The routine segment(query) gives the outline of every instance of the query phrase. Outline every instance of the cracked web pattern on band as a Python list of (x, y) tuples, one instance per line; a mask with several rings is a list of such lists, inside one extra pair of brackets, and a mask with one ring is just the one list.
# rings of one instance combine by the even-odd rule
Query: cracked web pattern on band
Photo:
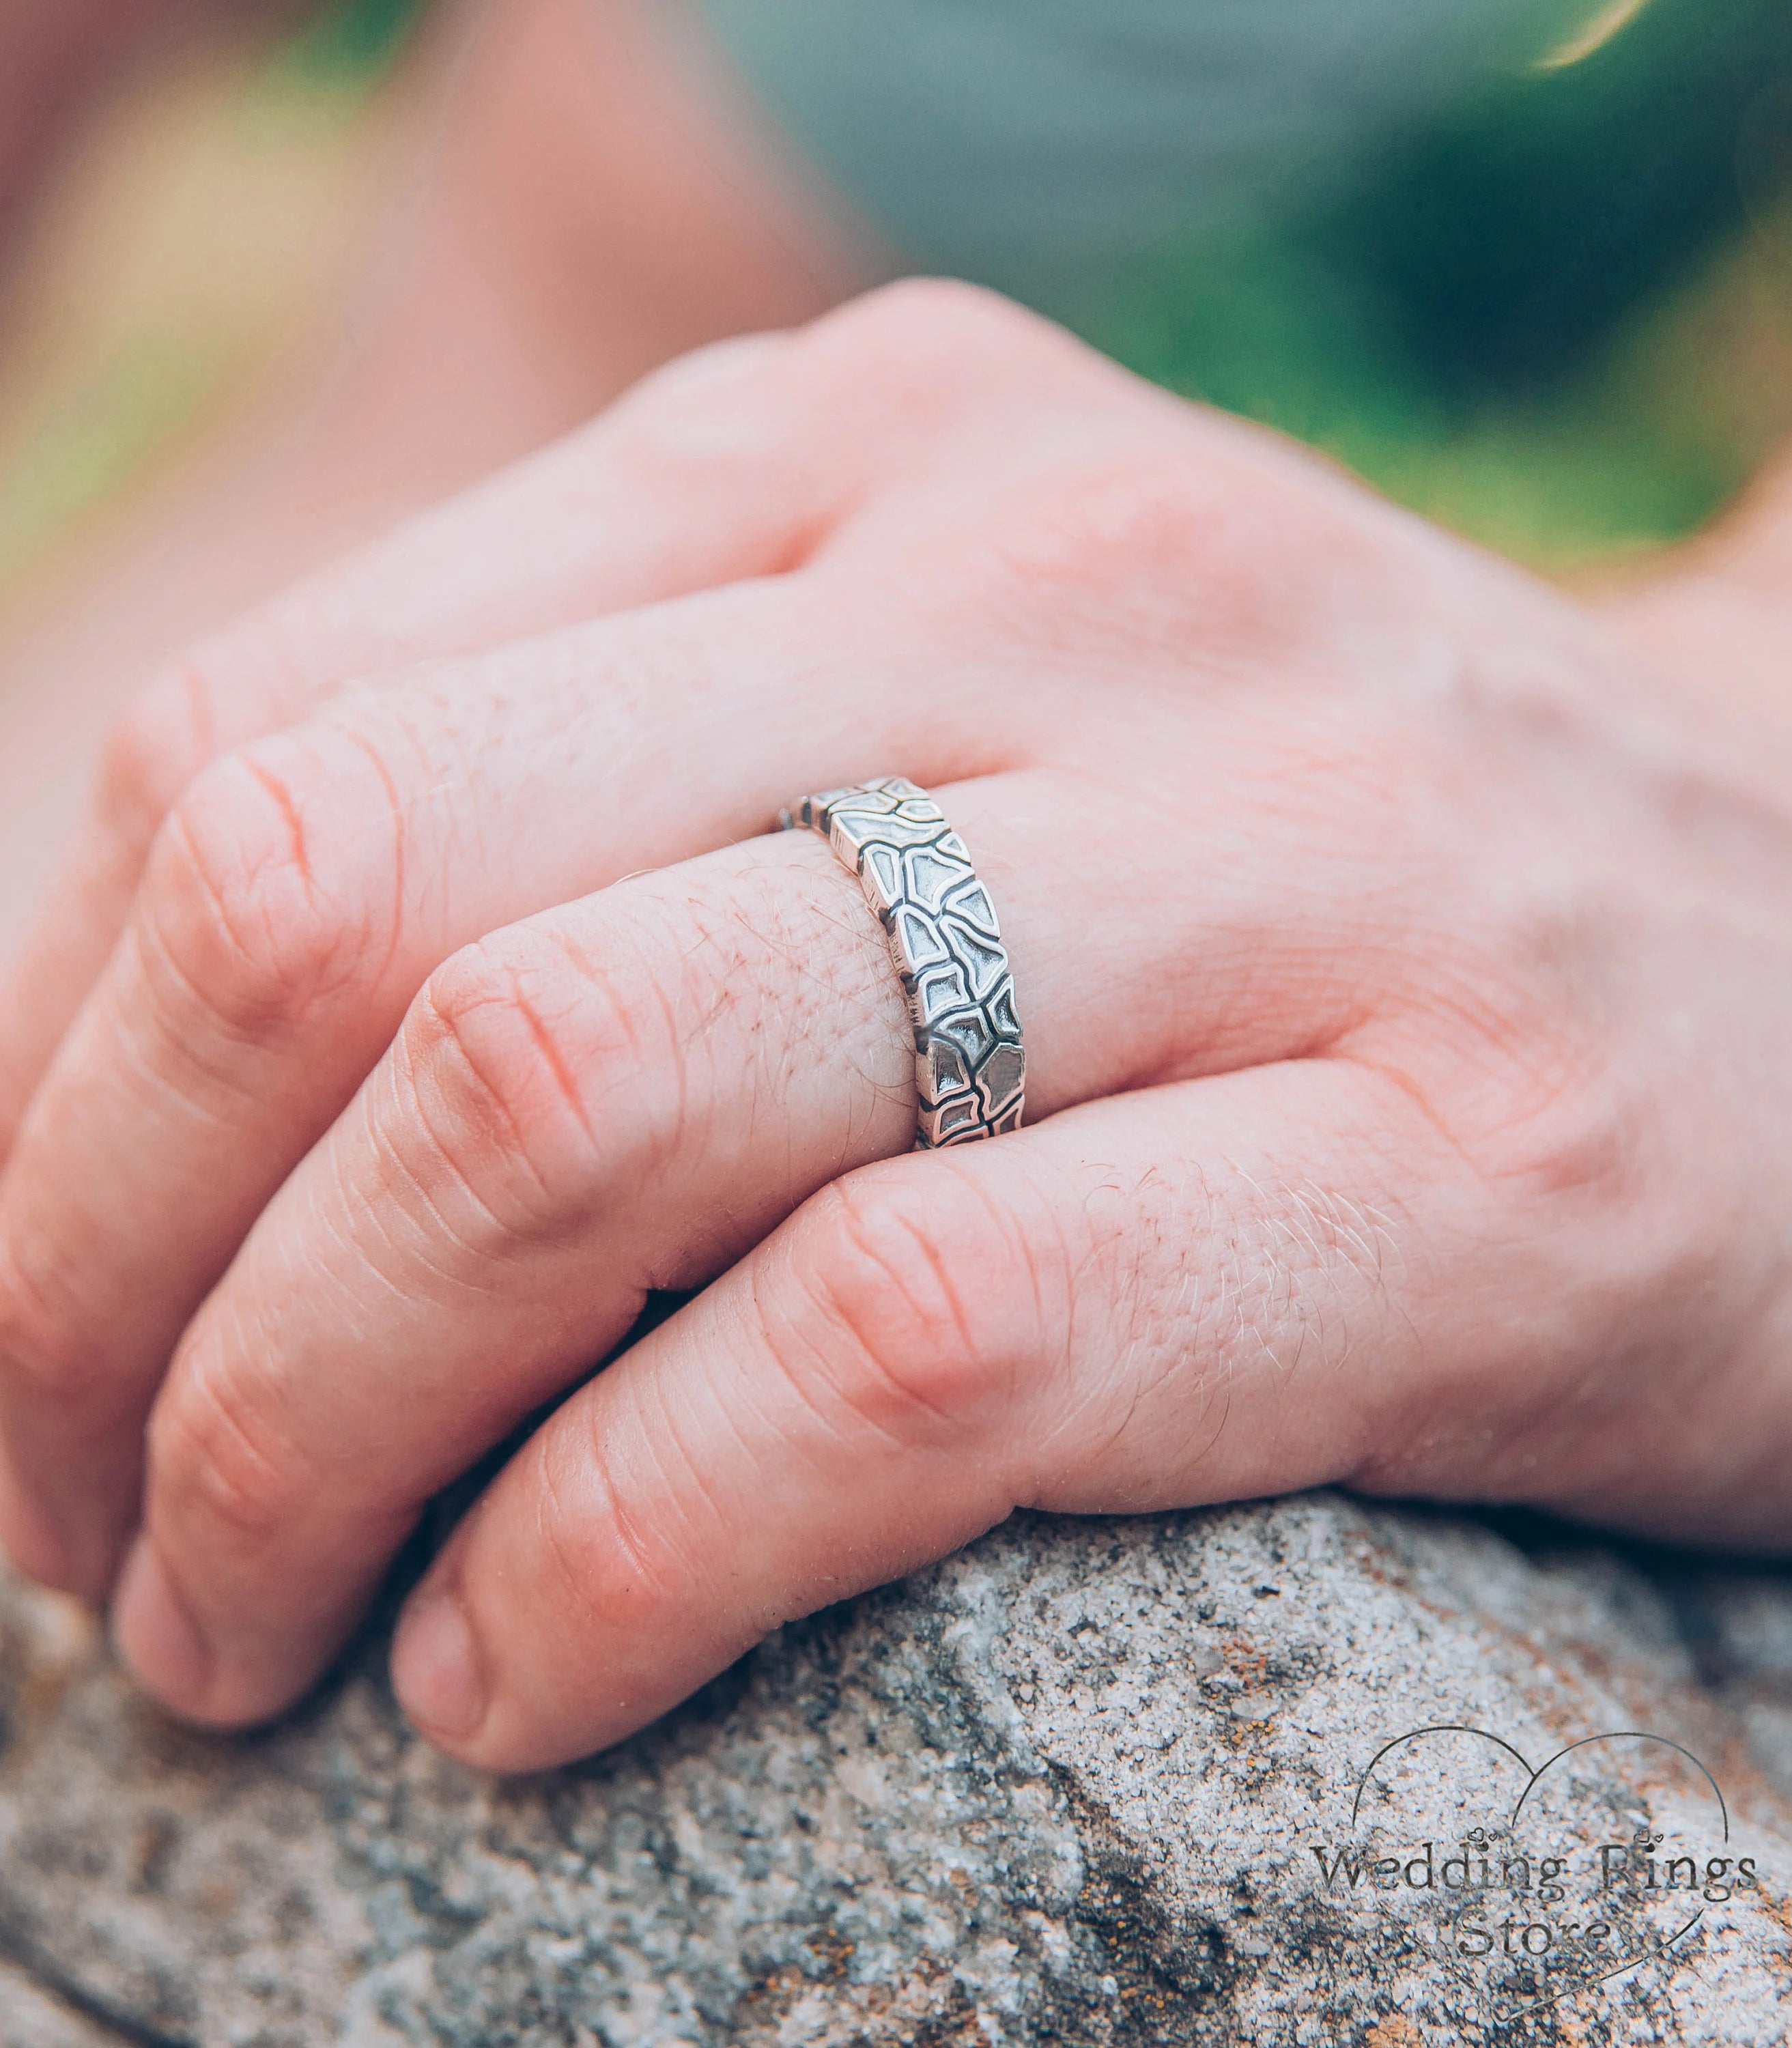
[(1018, 1129), (1024, 1104), (1025, 1060), (1010, 972), (993, 906), (961, 840), (929, 797), (905, 778), (892, 777), (806, 797), (778, 819), (784, 828), (806, 826), (826, 836), (842, 863), (858, 875), (867, 900), (882, 924), (908, 999), (914, 1032), (919, 1108), (916, 1150), (966, 1142)]

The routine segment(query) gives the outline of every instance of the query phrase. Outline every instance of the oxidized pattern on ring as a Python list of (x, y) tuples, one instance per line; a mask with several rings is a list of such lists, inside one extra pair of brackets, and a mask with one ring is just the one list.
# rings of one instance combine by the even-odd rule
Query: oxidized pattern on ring
[(844, 864), (854, 872), (882, 925), (908, 999), (914, 1033), (919, 1108), (915, 1149), (929, 1149), (991, 1137), (1018, 1128), (1024, 1103), (1025, 1057), (1010, 968), (994, 908), (964, 844), (930, 797), (905, 778), (889, 777), (806, 797), (778, 816), (782, 828), (810, 828), (826, 836)]

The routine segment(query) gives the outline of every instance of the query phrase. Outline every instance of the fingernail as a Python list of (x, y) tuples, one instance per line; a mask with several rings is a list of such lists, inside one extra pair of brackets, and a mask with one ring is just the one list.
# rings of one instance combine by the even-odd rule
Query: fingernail
[(460, 1599), (453, 1591), (444, 1588), (427, 1589), (412, 1599), (401, 1619), (392, 1654), (391, 1670), (394, 1689), (405, 1715), (425, 1733), (462, 1738), (475, 1732), (485, 1716), (487, 1700), (473, 1635)]
[(178, 1710), (190, 1709), (202, 1701), (211, 1681), (214, 1658), (204, 1636), (169, 1579), (154, 1547), (141, 1534), (134, 1543), (120, 1578), (113, 1608), (113, 1636), (120, 1654), (142, 1683), (157, 1697)]

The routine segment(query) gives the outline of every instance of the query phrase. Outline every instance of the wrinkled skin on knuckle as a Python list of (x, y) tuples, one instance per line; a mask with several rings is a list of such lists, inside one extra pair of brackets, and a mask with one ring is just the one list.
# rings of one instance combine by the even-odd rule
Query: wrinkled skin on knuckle
[(1381, 787), (1377, 801), (1336, 809), (1355, 836), (1382, 863), (1381, 928), (1362, 959), (1370, 1002), (1327, 1050), (1392, 1085), (1382, 1121), (1402, 1138), (1386, 1177), (1432, 1190), (1423, 1237), (1433, 1269), (1408, 1297), (1429, 1336), (1422, 1369), (1383, 1379), (1401, 1394), (1351, 1477), (1371, 1489), (1569, 1503), (1617, 1451), (1670, 1471), (1678, 1453), (1647, 1419), (1637, 1390), (1681, 1387), (1696, 1409), (1687, 1365), (1707, 1372), (1744, 1352), (1766, 1266), (1758, 1228), (1728, 1197), (1744, 1177), (1708, 1164), (1751, 1152), (1749, 1087), (1772, 1100), (1768, 1076), (1740, 1076), (1734, 1051), (1688, 1058), (1689, 991), (1710, 1028), (1712, 995), (1786, 980), (1788, 956), (1775, 968), (1730, 942), (1723, 892), (1685, 862), (1650, 782), (1572, 696), (1558, 702), (1547, 676), (1515, 693), (1465, 669), (1464, 680), (1425, 699), (1369, 704), (1363, 790)]
[[(542, 1732), (567, 1720), (571, 1646), (576, 1666), (601, 1674), (603, 1705), (620, 1732), (663, 1708), (665, 1646), (687, 1639), (700, 1616), (708, 1633), (717, 1603), (739, 1600), (723, 1563), (733, 1548), (713, 1527), (692, 1528), (710, 1505), (672, 1446), (623, 1427), (634, 1452), (619, 1457), (613, 1433), (594, 1411), (572, 1410), (538, 1433), (495, 1487), (473, 1505), (442, 1563), (469, 1608), (491, 1685), (492, 1704), (474, 1745), (451, 1744), (455, 1752), (489, 1768), (515, 1769), (553, 1760), (541, 1753)], [(742, 1618), (737, 1647), (743, 1650), (780, 1617)], [(514, 1559), (526, 1557), (527, 1603), (518, 1605)]]
[(953, 646), (1036, 672), (1041, 654), (1086, 690), (1092, 661), (1106, 681), (1120, 661), (1138, 680), (1234, 674), (1259, 685), (1336, 677), (1341, 646), (1357, 650), (1346, 676), (1396, 667), (1416, 642), (1435, 634), (1464, 576), (1449, 547), (1291, 445), (1140, 384), (1042, 322), (985, 294), (921, 282), (875, 294), (809, 332), (823, 372), (836, 354), (851, 366), (849, 393), (868, 382), (896, 433), (908, 487), (851, 522), (829, 549), (888, 575), (895, 561), (903, 588)]
[(462, 949), (433, 974), (408, 1013), (395, 1047), (400, 1107), (388, 1139), (402, 1147), (405, 1175), (431, 1209), (454, 1220), (456, 1234), (467, 1247), (502, 1256), (521, 1243), (537, 1242), (563, 1227), (562, 1202), (580, 1176), (581, 1155), (589, 1144), (586, 1111), (557, 1038), (559, 1023), (552, 1000), (529, 982), (527, 965), (500, 939)]
[[(1658, 1411), (1685, 1363), (1704, 1348), (1686, 1348), (1685, 1290), (1709, 1287), (1713, 1274), (1657, 1230), (1650, 1232), (1647, 1251), (1611, 1220), (1569, 1205), (1542, 1212), (1525, 1204), (1492, 1202), (1474, 1243), (1454, 1247), (1437, 1260), (1454, 1301), (1430, 1306), (1431, 1348), (1377, 1410), (1377, 1426), (1344, 1478), (1365, 1491), (1572, 1507), (1598, 1472), (1616, 1464), (1633, 1495), (1639, 1472), (1671, 1470), (1674, 1451), (1647, 1416)], [(1696, 1384), (1688, 1383), (1685, 1398), (1697, 1402)]]
[(692, 1503), (689, 1475), (669, 1468), (676, 1451), (665, 1447), (652, 1474), (619, 1470), (603, 1430), (593, 1427), (545, 1439), (533, 1461), (533, 1529), (545, 1565), (549, 1611), (571, 1614), (582, 1637), (592, 1642), (627, 1641), (661, 1618), (672, 1626), (713, 1589), (692, 1562), (704, 1546), (687, 1536), (684, 1524)]
[[(1792, 1282), (1783, 1240), (1758, 1197), (1764, 1176), (1733, 1169), (1754, 1136), (1744, 1123), (1725, 1134), (1716, 1100), (1674, 1105), (1664, 1115), (1660, 1088), (1677, 1089), (1678, 1077), (1629, 1073), (1581, 1120), (1594, 1127), (1590, 1148), (1577, 1129), (1565, 1151), (1573, 1166), (1591, 1149), (1603, 1170), (1557, 1176), (1544, 1198), (1507, 1205), (1504, 1243), (1519, 1247), (1504, 1328), (1515, 1358), (1490, 1381), (1488, 1404), (1497, 1427), (1463, 1475), (1467, 1487), (1499, 1497), (1529, 1499), (1639, 1528), (1695, 1533), (1700, 1516), (1724, 1522), (1773, 1496), (1760, 1469), (1778, 1432), (1771, 1422), (1754, 1442), (1736, 1437), (1730, 1416), (1763, 1413), (1760, 1378), (1776, 1383), (1782, 1374), (1784, 1307)], [(1747, 1484), (1726, 1499), (1720, 1475), (1752, 1466)]]
[(153, 1410), (147, 1433), (149, 1519), (161, 1540), (173, 1539), (182, 1555), (235, 1572), (265, 1565), (287, 1534), (316, 1508), (323, 1476), (297, 1453), (281, 1427), (277, 1383), (258, 1383), (250, 1373), (215, 1357), (200, 1361), (190, 1357), (175, 1368)]
[(1154, 642), (1184, 650), (1200, 615), (1191, 584), (1203, 576), (1203, 553), (1224, 514), (1200, 478), (1154, 455), (1135, 450), (1130, 458), (1068, 467), (1027, 481), (991, 510), (983, 559), (967, 558), (1020, 609), (1020, 622), (1049, 617), (1054, 633), (1072, 624), (1100, 642), (1117, 623), (1142, 653)]
[(1632, 1230), (1644, 1227), (1664, 1163), (1658, 1091), (1666, 1078), (1651, 1021), (1658, 1004), (1650, 985), (1661, 937), (1633, 879), (1611, 871), (1598, 848), (1578, 845), (1574, 821), (1530, 820), (1534, 844), (1465, 803), (1456, 833), (1438, 847), (1428, 876), (1414, 848), (1413, 906), (1402, 970), (1380, 1011), (1350, 1047), (1401, 1079), (1490, 1189), (1533, 1215), (1623, 1218)]
[(308, 790), (272, 751), (244, 750), (215, 764), (184, 794), (156, 840), (140, 901), (149, 966), (162, 970), (177, 1012), (198, 1011), (228, 1039), (254, 1042), (303, 1028), (316, 1010), (375, 980), (394, 943), (391, 889), (356, 872), (358, 848), (343, 862), (340, 850), (314, 836), (306, 816)]
[(812, 1371), (852, 1421), (903, 1446), (967, 1445), (981, 1440), (1014, 1397), (1015, 1375), (1041, 1349), (1029, 1246), (968, 1188), (941, 1185), (926, 1201), (893, 1176), (872, 1168), (835, 1183), (813, 1201), (793, 1247), (793, 1276), (801, 1302), (801, 1340), (788, 1370), (806, 1379)]
[(1522, 957), (1522, 939), (1465, 887), (1452, 901), (1414, 912), (1405, 929), (1392, 918), (1381, 942), (1386, 952), (1360, 1021), (1337, 1040), (1333, 1050), (1391, 1077), (1421, 1106), (1441, 1134), (1488, 1185), (1512, 1189), (1519, 1200), (1541, 1201), (1581, 1189), (1600, 1196), (1619, 1193), (1627, 1181), (1625, 1105), (1598, 1007), (1584, 990), (1556, 989)]
[(1665, 1390), (1691, 1368), (1696, 1379), (1740, 1340), (1753, 1305), (1738, 1297), (1735, 1220), (1687, 1200), (1678, 1142), (1658, 1115), (1655, 1087), (1643, 1068), (1598, 1052), (1578, 1069), (1570, 1057), (1556, 1071), (1534, 1041), (1517, 1062), (1502, 1048), (1491, 1067), (1476, 1057), (1465, 1030), (1455, 1036), (1462, 1066), (1484, 1069), (1450, 1081), (1440, 1060), (1376, 1062), (1405, 1100), (1389, 1104), (1388, 1129), (1406, 1133), (1386, 1169), (1426, 1189), (1423, 1232), (1406, 1234), (1424, 1258), (1405, 1278), (1400, 1306), (1426, 1334), (1412, 1368), (1383, 1378), (1388, 1401), (1348, 1478), (1367, 1491), (1569, 1505), (1595, 1471), (1609, 1462), (1670, 1468), (1672, 1445), (1650, 1440)]
[(1523, 1200), (1542, 1202), (1572, 1196), (1608, 1203), (1631, 1196), (1639, 1185), (1637, 1111), (1644, 1105), (1623, 1069), (1623, 1025), (1589, 983), (1595, 976), (1558, 973), (1549, 952), (1553, 933), (1570, 945), (1587, 907), (1539, 901), (1476, 933), (1435, 934), (1407, 1000), (1428, 1044), (1430, 1068), (1453, 1067), (1444, 1122), (1488, 1183), (1514, 1189)]
[(683, 1088), (664, 988), (625, 944), (589, 955), (545, 926), (515, 926), (462, 950), (432, 975), (401, 1029), (398, 1060), (420, 1146), (411, 1169), (425, 1186), (449, 1193), (476, 1238), (487, 1234), (495, 1249), (550, 1239), (586, 1229), (605, 1203), (635, 1197), (681, 1128)]
[(1232, 766), (1273, 859), (1266, 884), (1286, 894), (1298, 888), (1339, 933), (1340, 961), (1356, 982), (1337, 1032), (1313, 1049), (1354, 1060), (1398, 1081), (1453, 1148), (1490, 1181), (1519, 1183), (1538, 1194), (1623, 1178), (1617, 1067), (1632, 1041), (1639, 997), (1634, 964), (1650, 947), (1635, 877), (1608, 851), (1608, 821), (1542, 790), (1503, 746), (1498, 710), (1462, 718), (1451, 695), (1421, 707), (1364, 691), (1347, 700), (1299, 706), (1295, 750), (1266, 735), (1245, 746), (1269, 763), (1262, 781), (1245, 758)]

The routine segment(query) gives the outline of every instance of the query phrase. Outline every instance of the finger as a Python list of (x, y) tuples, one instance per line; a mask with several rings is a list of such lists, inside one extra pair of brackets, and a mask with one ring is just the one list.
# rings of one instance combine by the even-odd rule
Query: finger
[(872, 295), (793, 336), (747, 337), (703, 350), (654, 374), (590, 427), (402, 528), (392, 537), (205, 641), (152, 686), (115, 732), (100, 768), (91, 816), (0, 995), (0, 1158), (50, 1054), (117, 939), (154, 836), (177, 796), (208, 765), (236, 747), (304, 717), (346, 682), (416, 662), (466, 655), (602, 615), (797, 566), (871, 487), (916, 467), (967, 417), (982, 422), (1016, 403), (1015, 350), (1078, 369), (1080, 351), (1041, 322), (969, 289), (911, 283)]
[(87, 821), (0, 996), (0, 1157), (34, 1081), (119, 933), (155, 833), (181, 790), (223, 753), (304, 717), (346, 682), (409, 664), (467, 654), (585, 619), (788, 566), (800, 535), (826, 522), (826, 492), (812, 467), (771, 434), (775, 401), (768, 396), (737, 421), (746, 392), (762, 385), (782, 338), (757, 337), (704, 351), (652, 379), (589, 428), (400, 529), (395, 536), (206, 639), (153, 683), (115, 731), (103, 756)]
[[(170, 1705), (220, 1719), (258, 1718), (297, 1695), (332, 1653), (422, 1501), (623, 1337), (650, 1290), (700, 1286), (840, 1172), (906, 1147), (915, 1122), (911, 1028), (879, 926), (829, 849), (806, 833), (748, 843), (564, 906), (469, 949), (433, 977), (378, 1073), (271, 1205), (187, 1336), (155, 1410), (145, 1521), (160, 1569), (204, 1650), (157, 1647), (126, 1600), (120, 1613), (147, 1677)], [(1275, 1056), (1314, 1034), (1312, 1005), (1262, 1003), (1255, 1034), (1242, 1041), (1243, 956), (1217, 942), (1239, 909), (1221, 882), (1202, 896), (1169, 891), (1149, 948), (1103, 913), (1130, 870), (1121, 815), (1067, 774), (1034, 770), (944, 791), (1001, 902), (1026, 1007), (1035, 1115), (1184, 1066), (1189, 1034), (1213, 1061)], [(1261, 916), (1247, 976), (1261, 999), (1278, 934)], [(1066, 838), (1065, 816), (1084, 819), (1088, 843)]]
[[(500, 934), (449, 961), (417, 1000), (387, 1061), (272, 1204), (182, 1344), (151, 1420), (144, 1523), (158, 1577), (193, 1632), (184, 1643), (145, 1604), (142, 1565), (125, 1573), (115, 1618), (143, 1678), (176, 1711), (223, 1722), (258, 1720), (301, 1692), (335, 1650), (425, 1499), (622, 1340), (652, 1289), (699, 1286), (844, 1166), (902, 1150), (913, 1133), (913, 1059), (904, 1003), (880, 933), (826, 848), (807, 833), (759, 840), (630, 882)], [(827, 1016), (824, 1038), (792, 1010)]]
[[(176, 1337), (276, 1188), (370, 1072), (425, 976), (460, 944), (551, 904), (760, 831), (796, 780), (826, 782), (839, 764), (909, 757), (936, 782), (979, 764), (945, 683), (897, 688), (894, 675), (917, 665), (882, 620), (859, 615), (863, 645), (841, 635), (820, 584), (738, 585), (491, 655), (440, 684), (347, 698), (310, 725), (227, 757), (185, 796), (161, 836), (125, 935), (37, 1093), (0, 1185), (0, 1408), (6, 1468), (4, 1535), (27, 1570), (91, 1592), (104, 1584), (136, 1511), (137, 1433)], [(835, 650), (824, 667), (812, 651), (826, 632)]]
[[(1298, 1487), (1348, 1476), (1396, 1421), (1424, 1336), (1401, 1281), (1402, 1259), (1433, 1207), (1462, 1199), (1464, 1169), (1398, 1088), (1339, 1061), (1259, 1069), (1083, 1107), (1003, 1140), (867, 1168), (821, 1194), (745, 1262), (559, 1409), (487, 1491), (407, 1605), (393, 1657), (400, 1701), (429, 1738), (471, 1763), (503, 1770), (546, 1766), (614, 1741), (657, 1716), (779, 1623), (943, 1555), (1022, 1504), (1074, 1511), (1138, 1511)], [(1391, 1136), (1414, 1147), (1398, 1196), (1371, 1168)]]

